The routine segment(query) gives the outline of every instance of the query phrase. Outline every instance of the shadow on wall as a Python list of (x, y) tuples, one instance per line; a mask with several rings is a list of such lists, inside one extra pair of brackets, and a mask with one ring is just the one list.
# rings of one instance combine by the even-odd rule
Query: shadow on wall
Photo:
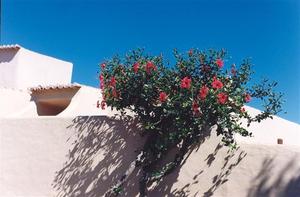
[(264, 160), (260, 171), (257, 175), (253, 180), (253, 184), (251, 188), (248, 193), (247, 197), (269, 197), (273, 196), (288, 197), (300, 197), (300, 168), (293, 170), (292, 171), (297, 172), (293, 176), (293, 178), (287, 178), (286, 175), (290, 173), (291, 169), (295, 168), (295, 163), (300, 161), (291, 160), (283, 167), (281, 167), (280, 171), (276, 171), (276, 179), (273, 178), (275, 174), (273, 173), (275, 168), (278, 167), (275, 160), (269, 158)]
[(7, 63), (12, 61), (12, 60), (16, 55), (18, 51), (14, 49), (5, 49), (7, 50), (2, 50), (0, 54), (0, 63)]
[[(214, 192), (218, 189), (225, 183), (229, 180), (229, 176), (234, 168), (239, 165), (241, 161), (245, 158), (247, 154), (243, 151), (239, 149), (234, 150), (230, 150), (226, 147), (222, 146), (219, 142), (212, 153), (208, 154), (204, 161), (205, 166), (199, 167), (198, 168), (200, 171), (192, 175), (192, 181), (184, 180), (186, 184), (182, 187), (172, 188), (173, 183), (179, 180), (178, 179), (180, 168), (186, 163), (184, 162), (181, 164), (182, 165), (164, 179), (166, 180), (162, 180), (161, 183), (150, 192), (151, 196), (172, 196), (185, 197), (192, 196), (196, 197), (201, 196), (207, 197), (214, 196)], [(191, 154), (198, 154), (191, 156), (198, 158), (199, 154), (204, 154), (199, 146), (192, 149), (193, 153)], [(222, 158), (222, 166), (212, 166), (217, 158)], [(203, 181), (209, 184), (207, 188), (203, 187)], [(220, 150), (223, 148), (223, 152), (227, 148), (229, 150), (225, 154)], [(201, 161), (193, 163), (193, 165), (197, 165), (201, 164)], [(200, 148), (200, 153), (195, 153), (199, 150)], [(209, 177), (213, 177), (210, 180)], [(202, 175), (205, 177), (200, 177)], [(205, 173), (207, 175), (203, 175)]]
[[(247, 155), (248, 154), (243, 151), (239, 150), (239, 148), (235, 149), (237, 150), (232, 151), (228, 150), (226, 156), (225, 156), (223, 165), (221, 168), (220, 173), (214, 176), (212, 181), (212, 185), (204, 194), (205, 197), (208, 197), (213, 196), (214, 192), (223, 184), (227, 182), (229, 179), (228, 177), (231, 173), (234, 168), (240, 164), (240, 163)], [(214, 156), (214, 158), (217, 152), (215, 151), (220, 149), (220, 147), (218, 147), (215, 149)], [(211, 161), (210, 163), (208, 159), (207, 163), (210, 167)], [(237, 152), (238, 154), (237, 158), (234, 158), (234, 157)], [(220, 145), (221, 144), (217, 145), (220, 146)]]
[[(124, 173), (124, 169), (127, 169), (130, 163), (135, 160), (137, 153), (133, 151), (138, 149), (142, 143), (142, 139), (138, 136), (139, 128), (136, 120), (130, 116), (109, 118), (104, 116), (95, 117), (89, 116), (82, 116), (74, 119), (73, 124), (68, 127), (76, 131), (75, 135), (70, 138), (73, 142), (68, 154), (68, 158), (62, 170), (58, 171), (53, 184), (58, 193), (58, 196), (85, 196), (94, 197), (103, 196), (109, 188), (121, 178), (120, 176)], [(133, 196), (137, 194), (132, 193), (129, 195)]]
[[(81, 116), (74, 119), (72, 124), (68, 128), (76, 132), (67, 140), (73, 141), (63, 168), (57, 172), (53, 185), (57, 193), (57, 196), (82, 196), (93, 197), (104, 196), (109, 189), (122, 178), (122, 176), (136, 158), (145, 140), (139, 134), (140, 128), (136, 119), (130, 116), (116, 116), (112, 118), (104, 116)], [(185, 156), (180, 166), (149, 190), (148, 196), (190, 196), (189, 187), (202, 183), (198, 179), (205, 170), (199, 167), (200, 171), (195, 173), (191, 182), (184, 182), (186, 185), (181, 188), (171, 188), (178, 180), (180, 168), (185, 164), (191, 152), (197, 152), (201, 145), (192, 148)], [(196, 196), (212, 196), (220, 186), (228, 181), (228, 176), (231, 172), (241, 161), (247, 155), (242, 150), (236, 158), (232, 159), (236, 152), (227, 152), (224, 158), (223, 165), (219, 171), (210, 170), (214, 174), (207, 191), (197, 191)], [(135, 169), (128, 180), (124, 184), (121, 196), (138, 196), (140, 172), (139, 169)], [(222, 148), (221, 144), (217, 144), (213, 152), (204, 157), (203, 162), (208, 169), (216, 159), (218, 153)], [(198, 154), (202, 154), (200, 149)], [(204, 142), (204, 138), (200, 144)]]

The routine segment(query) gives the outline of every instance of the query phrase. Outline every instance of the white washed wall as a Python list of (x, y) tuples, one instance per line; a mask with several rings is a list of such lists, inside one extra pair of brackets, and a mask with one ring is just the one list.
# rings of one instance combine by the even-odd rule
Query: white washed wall
[[(75, 118), (59, 118), (55, 117), (8, 119), (0, 119), (0, 196), (10, 197), (16, 196), (102, 196), (113, 183), (117, 181), (136, 156), (135, 150), (140, 147), (143, 141), (136, 132), (137, 126), (128, 119), (122, 121), (103, 116), (83, 116)], [(300, 146), (250, 144), (241, 143), (239, 148), (233, 155), (227, 148), (218, 145), (220, 139), (213, 135), (204, 142), (199, 148), (195, 148), (181, 168), (176, 170), (168, 176), (158, 185), (152, 185), (148, 196), (214, 196), (221, 197), (292, 196), (300, 196)], [(121, 196), (137, 196), (139, 171), (136, 171), (125, 185), (124, 190)]]
[(44, 55), (28, 50), (24, 48), (20, 48), (19, 50), (13, 49), (0, 49), (0, 87), (5, 87), (19, 89), (25, 89), (36, 86), (41, 85), (46, 85), (67, 84), (71, 83), (72, 71), (72, 63), (60, 60)]

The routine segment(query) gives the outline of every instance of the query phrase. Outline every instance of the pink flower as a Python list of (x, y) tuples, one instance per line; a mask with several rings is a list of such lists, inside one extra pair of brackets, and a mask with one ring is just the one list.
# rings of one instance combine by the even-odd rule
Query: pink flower
[(105, 110), (106, 103), (103, 99), (103, 101), (101, 101), (101, 109), (104, 110)]
[(112, 78), (111, 76), (110, 85), (110, 86), (115, 87), (116, 85), (116, 80), (114, 76)]
[(167, 99), (167, 94), (164, 92), (160, 92), (159, 96), (159, 100), (162, 102), (165, 102)]
[(221, 89), (223, 87), (223, 83), (217, 79), (216, 78), (215, 76), (212, 83), (212, 87), (215, 89)]
[(217, 58), (216, 63), (219, 68), (222, 68), (224, 65), (224, 63), (222, 59), (218, 59)]
[(185, 89), (183, 88), (189, 89), (191, 85), (191, 79), (188, 77), (184, 77), (181, 82), (181, 88), (182, 88)]
[(116, 90), (117, 89), (113, 89), (112, 94), (114, 98), (118, 98), (119, 96)]
[(225, 104), (226, 103), (228, 99), (228, 95), (224, 93), (220, 93), (217, 95), (218, 101), (220, 104)]
[(246, 111), (244, 107), (242, 107), (240, 111), (243, 113)]
[(139, 62), (135, 62), (137, 63), (134, 63), (133, 67), (134, 71), (134, 73), (137, 73), (140, 66)]
[(251, 101), (251, 97), (250, 94), (247, 93), (247, 95), (246, 93), (244, 98), (245, 102), (250, 102)]
[(102, 81), (104, 80), (104, 76), (102, 74), (99, 76), (99, 80)]
[(106, 66), (106, 64), (104, 63), (103, 64), (102, 62), (101, 67), (103, 70)]
[(199, 110), (199, 106), (197, 102), (195, 100), (192, 105), (192, 109), (194, 113), (199, 113), (200, 111)]
[(200, 90), (199, 92), (199, 96), (201, 100), (204, 100), (206, 97), (208, 93), (209, 89), (207, 86), (203, 86)]
[(156, 71), (157, 69), (156, 65), (150, 61), (148, 61), (146, 65), (146, 70), (147, 74), (150, 74), (152, 70)]
[(193, 49), (190, 49), (188, 53), (190, 57), (191, 56), (193, 55)]
[(103, 89), (104, 85), (104, 76), (102, 75), (99, 76), (100, 84), (100, 89)]

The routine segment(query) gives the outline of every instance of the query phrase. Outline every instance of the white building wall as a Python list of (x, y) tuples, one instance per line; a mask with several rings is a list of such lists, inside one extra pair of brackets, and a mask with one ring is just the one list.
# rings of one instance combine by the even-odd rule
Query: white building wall
[(18, 88), (17, 87), (17, 83), (16, 79), (17, 75), (17, 71), (19, 67), (18, 62), (18, 57), (19, 55), (18, 50), (12, 49), (4, 49), (0, 51), (0, 87)]
[(17, 80), (16, 78), (17, 87), (21, 89), (42, 85), (43, 86), (49, 85), (64, 84), (71, 84), (72, 68), (72, 63), (56, 59), (51, 57), (36, 53), (26, 49), (22, 48), (19, 51), (19, 68), (17, 71)]
[[(32, 103), (31, 101), (31, 97), (27, 90), (17, 90), (5, 88), (1, 88), (0, 86), (0, 118), (5, 117), (7, 117), (18, 112), (22, 111), (28, 107)], [(30, 111), (34, 111), (35, 112), (36, 111), (32, 110)]]
[(62, 84), (70, 84), (72, 75), (72, 63), (60, 60), (44, 55), (31, 51), (21, 47), (15, 48), (14, 47), (8, 48), (2, 47), (0, 47), (0, 87), (12, 88), (17, 89), (25, 89), (41, 85), (44, 86)]
[[(119, 180), (137, 156), (139, 150), (142, 146), (143, 140), (137, 132), (137, 124), (129, 120), (122, 121), (104, 116), (79, 116), (72, 118), (52, 117), (8, 119), (0, 119), (0, 196), (10, 197), (57, 196), (102, 196), (115, 183)], [(240, 143), (240, 148), (233, 153), (226, 147), (219, 146), (220, 138), (213, 135), (199, 147), (194, 149), (182, 166), (163, 179), (159, 185), (152, 185), (149, 192), (149, 196), (203, 196), (226, 197), (273, 197), (278, 196), (293, 197), (300, 196), (300, 146), (251, 144)], [(125, 184), (121, 196), (137, 196), (139, 177), (136, 170)]]
[[(300, 146), (300, 125), (296, 123), (286, 120), (277, 116), (274, 116), (273, 119), (268, 119), (264, 120), (260, 123), (252, 123), (250, 127), (246, 128), (246, 120), (244, 125), (247, 130), (253, 134), (253, 137), (244, 137), (238, 134), (236, 135), (236, 139), (238, 143), (252, 143), (257, 144), (272, 145), (277, 144), (277, 139), (282, 139), (284, 144), (295, 146)], [(258, 115), (261, 111), (252, 107), (245, 106), (246, 110), (253, 116)]]

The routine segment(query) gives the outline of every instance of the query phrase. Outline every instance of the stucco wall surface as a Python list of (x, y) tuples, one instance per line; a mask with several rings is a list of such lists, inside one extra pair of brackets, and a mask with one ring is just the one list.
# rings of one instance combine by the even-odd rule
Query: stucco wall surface
[(0, 86), (0, 117), (8, 117), (14, 114), (15, 113), (23, 111), (27, 108), (31, 101), (31, 97), (27, 90), (19, 90), (8, 88), (1, 88)]
[[(125, 117), (113, 116), (112, 112), (110, 116), (47, 117), (35, 118), (28, 118), (0, 119), (0, 196), (8, 197), (17, 196), (103, 196), (106, 190), (121, 177), (138, 154), (135, 150), (141, 147), (143, 140), (137, 133), (139, 128), (135, 119), (130, 116)], [(282, 145), (265, 145), (254, 143), (241, 142), (239, 149), (233, 152), (219, 143), (220, 139), (213, 134), (207, 137), (199, 147), (195, 147), (181, 167), (168, 176), (158, 184), (154, 184), (150, 187), (149, 196), (226, 196), (230, 197), (279, 196), (300, 196), (300, 146)], [(125, 185), (121, 196), (137, 196), (139, 170), (135, 170)]]
[(17, 76), (17, 72), (19, 68), (18, 63), (18, 57), (19, 55), (18, 50), (10, 49), (6, 49), (8, 50), (1, 50), (0, 53), (0, 87), (11, 88), (17, 88), (17, 82), (16, 80)]
[(12, 88), (17, 89), (28, 89), (26, 88), (42, 85), (46, 85), (67, 84), (71, 83), (72, 71), (72, 63), (60, 60), (44, 55), (31, 51), (21, 47), (20, 49), (1, 49), (0, 54), (0, 87)]
[(107, 115), (117, 113), (107, 109), (105, 110), (100, 109), (102, 108), (97, 108), (97, 100), (101, 101), (102, 100), (101, 95), (101, 90), (93, 87), (82, 85), (80, 83), (81, 87), (77, 93), (76, 93), (72, 99), (70, 104), (69, 105), (63, 112), (58, 115), (60, 117), (73, 117), (77, 115), (86, 115), (84, 116), (93, 115)]
[[(277, 139), (282, 139), (284, 144), (289, 145), (296, 146), (300, 146), (300, 125), (296, 123), (286, 120), (277, 116), (273, 116), (273, 119), (268, 119), (264, 120), (260, 123), (252, 123), (250, 127), (248, 127), (248, 130), (253, 133), (253, 137), (248, 137), (246, 138), (239, 135), (235, 136), (238, 142), (252, 143), (268, 145), (272, 145), (277, 144)], [(259, 113), (260, 113), (260, 111), (252, 107), (246, 106), (246, 110), (253, 116)], [(244, 126), (247, 128), (245, 123)]]
[(18, 62), (19, 68), (17, 72), (17, 77), (16, 79), (17, 83), (17, 87), (21, 89), (25, 89), (29, 87), (52, 85), (63, 84), (71, 84), (72, 70), (73, 66), (72, 63), (64, 61), (51, 57), (44, 55), (22, 48), (19, 51)]

